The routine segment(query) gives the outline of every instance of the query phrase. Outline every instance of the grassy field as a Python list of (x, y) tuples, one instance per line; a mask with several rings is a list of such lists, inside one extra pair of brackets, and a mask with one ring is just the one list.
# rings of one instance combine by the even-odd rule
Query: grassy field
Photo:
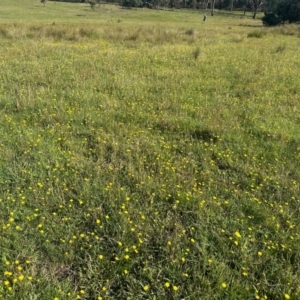
[(300, 95), (299, 26), (288, 25), (277, 28), (263, 28), (260, 20), (251, 20), (251, 14), (217, 12), (203, 24), (201, 11), (160, 11), (144, 9), (123, 9), (117, 6), (104, 4), (92, 11), (88, 4), (76, 4), (47, 2), (46, 6), (35, 0), (1, 0), (0, 17), (0, 298), (7, 300), (116, 299), (198, 300), (225, 299), (300, 299), (300, 189)]

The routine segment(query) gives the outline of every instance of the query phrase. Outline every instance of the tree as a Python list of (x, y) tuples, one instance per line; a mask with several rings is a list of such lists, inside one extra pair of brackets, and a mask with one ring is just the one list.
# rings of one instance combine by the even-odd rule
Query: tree
[(211, 16), (215, 15), (214, 14), (215, 0), (211, 0), (211, 4), (210, 2), (211, 6)]
[(230, 0), (230, 12), (234, 11), (233, 10), (233, 0)]
[(294, 23), (300, 21), (300, 0), (283, 0), (279, 2), (277, 6), (276, 11), (277, 16), (281, 19), (283, 23), (287, 21), (290, 23)]
[(277, 0), (265, 0), (264, 7), (265, 11), (270, 12), (275, 12), (279, 1)]
[(257, 18), (256, 17), (257, 12), (258, 10), (261, 6), (262, 5), (264, 4), (264, 0), (250, 0), (251, 5), (253, 12), (253, 19)]
[(282, 23), (287, 22), (292, 23), (299, 22), (300, 20), (300, 0), (281, 0), (277, 5), (276, 9), (272, 12), (265, 13), (265, 15), (262, 19), (263, 23), (266, 25), (271, 26), (275, 26)]
[(152, 2), (154, 6), (155, 9), (156, 7), (157, 11), (160, 7), (161, 6), (165, 6), (166, 4), (166, 0), (153, 0)]
[(122, 3), (123, 6), (128, 7), (138, 7), (142, 5), (142, 0), (123, 0)]

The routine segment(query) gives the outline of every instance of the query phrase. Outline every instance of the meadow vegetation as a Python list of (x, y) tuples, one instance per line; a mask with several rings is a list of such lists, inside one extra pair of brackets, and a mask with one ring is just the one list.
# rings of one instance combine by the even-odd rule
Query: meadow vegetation
[(7, 300), (26, 299), (119, 299), (273, 299), (300, 299), (300, 196), (300, 132), (299, 25), (287, 25), (277, 28), (263, 28), (260, 20), (252, 20), (251, 16), (218, 12), (203, 24), (201, 11), (155, 11), (144, 9), (126, 10), (114, 5), (101, 5), (92, 11), (88, 4), (48, 3), (44, 6), (37, 0), (1, 0), (0, 14), (0, 298)]

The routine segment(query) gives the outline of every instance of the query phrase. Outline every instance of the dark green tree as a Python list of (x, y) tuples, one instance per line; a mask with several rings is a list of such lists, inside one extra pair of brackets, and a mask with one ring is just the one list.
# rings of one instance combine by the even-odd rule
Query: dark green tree
[(276, 11), (277, 16), (281, 19), (283, 23), (286, 22), (292, 23), (299, 22), (300, 20), (300, 0), (283, 0), (279, 2), (277, 6)]
[(276, 10), (276, 8), (278, 4), (279, 0), (265, 0), (264, 8), (266, 12), (275, 12)]

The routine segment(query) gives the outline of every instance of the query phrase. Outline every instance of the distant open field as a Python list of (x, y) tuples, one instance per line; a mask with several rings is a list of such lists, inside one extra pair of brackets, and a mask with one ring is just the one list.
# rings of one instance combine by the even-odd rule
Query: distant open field
[(0, 15), (0, 300), (59, 300), (63, 299), (114, 300), (136, 299), (179, 300), (300, 299), (300, 163), (300, 62), (299, 57), (300, 27), (295, 25), (264, 29), (260, 20), (252, 20), (250, 13), (217, 11), (203, 23), (203, 11), (176, 10), (124, 9), (115, 5), (103, 4), (93, 10), (86, 4), (47, 2), (45, 6), (36, 0), (1, 0)]

